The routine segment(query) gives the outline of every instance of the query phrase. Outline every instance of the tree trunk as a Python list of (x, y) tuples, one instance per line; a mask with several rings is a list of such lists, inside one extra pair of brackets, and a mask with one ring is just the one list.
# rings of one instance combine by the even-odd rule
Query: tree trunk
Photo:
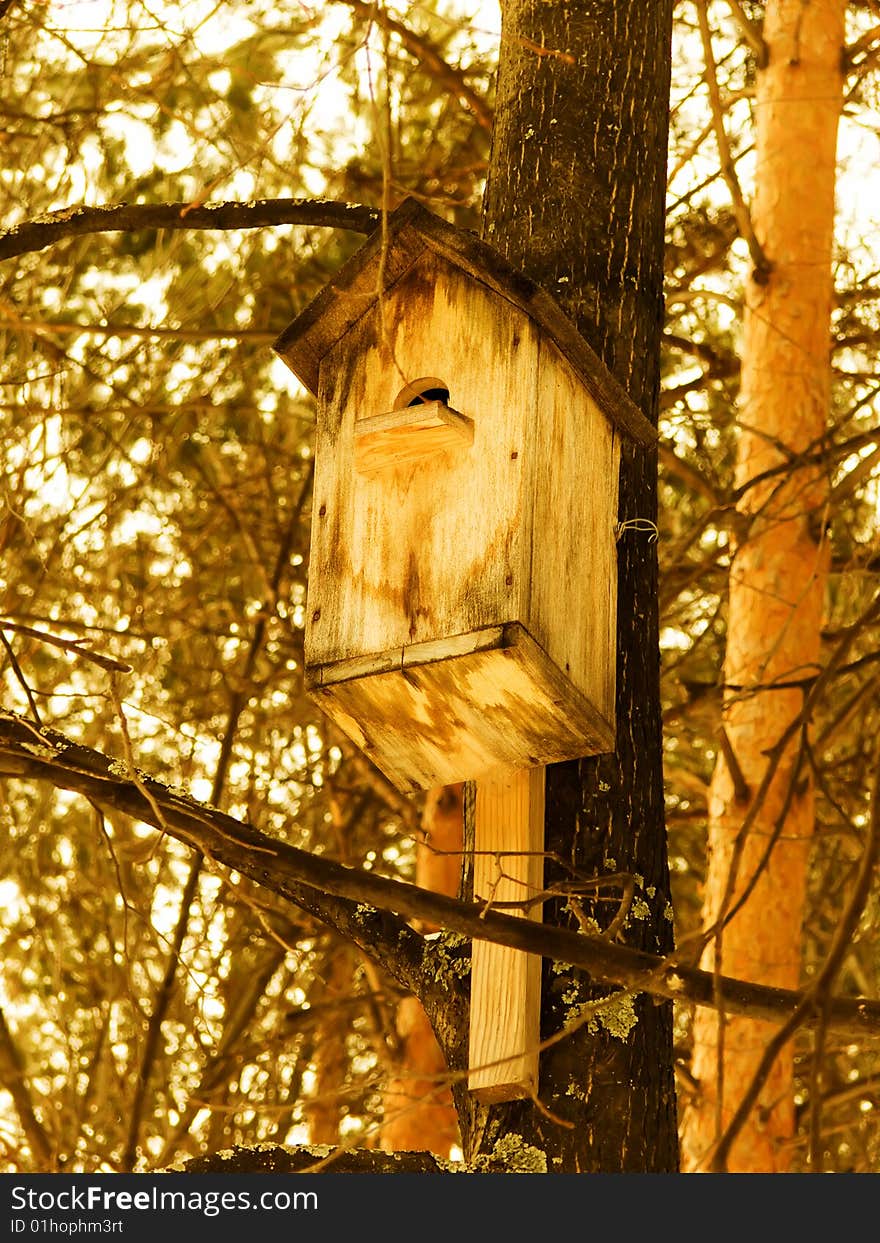
[[(734, 901), (759, 869), (760, 877), (743, 907), (705, 952), (704, 966), (717, 961), (725, 974), (793, 989), (800, 983), (800, 937), (814, 812), (813, 792), (797, 726), (784, 749), (779, 742), (803, 709), (805, 681), (817, 672), (828, 553), (823, 532), (828, 483), (817, 470), (797, 466), (798, 456), (818, 444), (825, 431), (830, 391), (829, 345), (836, 136), (841, 103), (844, 0), (768, 0), (764, 28), (768, 63), (757, 71), (755, 189), (751, 223), (770, 265), (769, 276), (748, 283), (742, 352), (741, 413), (735, 484), (747, 488), (739, 505), (744, 536), (731, 561), (723, 723), (727, 740), (717, 762), (710, 792), (708, 871), (704, 896), (704, 922), (710, 926), (730, 904), (728, 878), (735, 867)], [(745, 1018), (728, 1018), (720, 1029), (718, 1015), (702, 1009), (695, 1016), (693, 1070), (701, 1095), (688, 1111), (682, 1131), (687, 1168), (707, 1168), (713, 1146), (751, 1081), (773, 1028)], [(744, 1172), (784, 1171), (790, 1149), (779, 1143), (794, 1132), (793, 1059), (791, 1046), (777, 1061), (733, 1150), (727, 1168)], [(765, 792), (761, 784), (774, 761), (779, 763)], [(722, 1108), (718, 1110), (719, 1062), (722, 1069)]]
[(311, 1144), (337, 1145), (340, 1138), (340, 1124), (344, 1115), (345, 1087), (348, 1065), (346, 1037), (350, 1016), (344, 1009), (336, 1009), (336, 1002), (350, 994), (354, 957), (351, 947), (346, 943), (336, 943), (334, 937), (334, 943), (325, 960), (324, 993), (323, 1002), (327, 1007), (326, 1017), (321, 1026), (314, 1053), (315, 1093), (307, 1108)]
[[(399, 1002), (396, 1023), (401, 1045), (400, 1070), (389, 1080), (384, 1103), (386, 1121), (382, 1128), (381, 1145), (385, 1151), (427, 1151), (448, 1158), (452, 1146), (460, 1143), (457, 1117), (446, 1075), (446, 1063), (424, 1010), (417, 998), (410, 996)], [(463, 784), (458, 784), (432, 789), (426, 797), (423, 815), (424, 840), (417, 846), (416, 885), (452, 896), (458, 893), (463, 841), (462, 801)], [(421, 929), (426, 932), (434, 929), (422, 924)]]
[[(495, 128), (484, 212), (484, 237), (556, 298), (648, 417), (657, 417), (671, 27), (671, 0), (579, 0), (509, 0), (504, 4)], [(661, 761), (656, 550), (648, 531), (624, 529), (619, 540), (617, 708), (617, 754), (554, 766), (547, 773), (547, 848), (587, 877), (626, 872), (634, 878), (637, 893), (624, 934), (629, 943), (656, 951), (671, 949)], [(467, 1151), (498, 1155), (515, 1145), (548, 1172), (670, 1171), (678, 1166), (670, 1007), (639, 996), (620, 999), (541, 1055), (539, 1094), (544, 1111), (529, 1101), (475, 1108), (464, 1138)], [(584, 1002), (602, 995), (581, 971), (545, 962), (541, 1034), (546, 1039), (579, 1014)], [(625, 450), (620, 479), (620, 520), (654, 520), (656, 513), (656, 458), (653, 452)], [(583, 898), (581, 914), (608, 926), (621, 892), (610, 885)], [(570, 910), (548, 901), (544, 920), (576, 927)], [(548, 859), (547, 882), (572, 879), (571, 872)]]

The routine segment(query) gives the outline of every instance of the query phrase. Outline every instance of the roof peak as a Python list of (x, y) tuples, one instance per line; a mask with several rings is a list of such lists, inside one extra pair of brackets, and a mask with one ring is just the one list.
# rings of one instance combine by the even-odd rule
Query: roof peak
[(471, 232), (454, 226), (409, 196), (381, 220), (363, 245), (338, 270), (334, 276), (279, 337), (272, 347), (311, 392), (316, 394), (321, 359), (379, 298), (380, 289), (387, 290), (402, 278), (426, 249), (436, 253), (486, 287), (487, 292), (505, 299), (525, 312), (568, 360), (607, 417), (638, 444), (653, 444), (658, 434), (619, 383), (614, 378), (552, 296), (523, 273), (517, 270), (494, 248)]

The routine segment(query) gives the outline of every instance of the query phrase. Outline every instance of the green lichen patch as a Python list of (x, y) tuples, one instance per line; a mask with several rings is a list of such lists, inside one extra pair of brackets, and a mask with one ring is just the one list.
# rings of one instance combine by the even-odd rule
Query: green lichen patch
[(471, 969), (471, 959), (469, 954), (464, 952), (471, 942), (468, 937), (458, 933), (444, 931), (425, 938), (423, 957), (424, 964), (432, 970), (437, 980), (447, 988), (452, 977), (460, 979), (467, 977)]
[(600, 1002), (596, 1008), (588, 1026), (589, 1030), (596, 1031), (600, 1025), (613, 1037), (625, 1041), (638, 1022), (638, 1017), (635, 1010), (635, 994), (622, 991)]
[(491, 1154), (478, 1156), (473, 1164), (476, 1172), (499, 1172), (531, 1174), (544, 1174), (548, 1172), (547, 1154), (542, 1150), (525, 1142), (523, 1137), (514, 1132), (509, 1132), (500, 1138), (493, 1147)]

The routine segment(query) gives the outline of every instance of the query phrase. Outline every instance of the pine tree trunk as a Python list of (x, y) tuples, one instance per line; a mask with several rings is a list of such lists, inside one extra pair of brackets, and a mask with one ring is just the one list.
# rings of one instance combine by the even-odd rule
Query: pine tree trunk
[[(401, 1061), (397, 1073), (390, 1078), (384, 1097), (385, 1122), (381, 1134), (381, 1147), (388, 1152), (427, 1151), (446, 1158), (460, 1141), (457, 1117), (446, 1075), (446, 1063), (424, 1009), (415, 997), (405, 997), (398, 1006), (396, 1024), (401, 1047)], [(417, 846), (416, 885), (455, 897), (459, 887), (463, 841), (462, 783), (432, 789), (426, 797), (422, 820), (424, 839)]]
[[(798, 731), (785, 749), (766, 795), (755, 805), (770, 757), (804, 705), (804, 689), (796, 685), (817, 673), (828, 552), (823, 533), (828, 492), (824, 474), (796, 465), (798, 456), (818, 444), (826, 429), (830, 390), (829, 350), (836, 135), (841, 102), (844, 0), (769, 0), (764, 21), (767, 66), (758, 70), (756, 101), (757, 132), (753, 228), (772, 269), (764, 282), (749, 281), (744, 328), (736, 484), (746, 489), (739, 507), (745, 533), (731, 563), (723, 725), (731, 747), (719, 755), (710, 792), (709, 857), (703, 921), (711, 925), (722, 908), (735, 849), (745, 824), (735, 895), (761, 866), (765, 869), (743, 908), (722, 931), (719, 963), (725, 974), (791, 989), (800, 984), (800, 939), (814, 811), (812, 789)], [(702, 1089), (683, 1126), (685, 1164), (705, 1169), (712, 1147), (752, 1079), (772, 1029), (751, 1019), (727, 1019), (722, 1032), (723, 1106), (718, 1114), (719, 1016), (704, 1010), (695, 1015), (693, 1071)], [(794, 1130), (791, 1047), (778, 1060), (727, 1166), (742, 1172), (784, 1171), (789, 1163), (784, 1141)], [(703, 965), (714, 963), (717, 943), (708, 946)], [(762, 474), (783, 467), (782, 472), (761, 480)]]
[(343, 943), (334, 946), (325, 961), (324, 996), (323, 1004), (327, 1006), (326, 1017), (321, 1026), (316, 1043), (314, 1056), (315, 1092), (307, 1107), (311, 1144), (332, 1145), (339, 1143), (339, 1128), (344, 1115), (345, 1087), (348, 1064), (345, 1040), (350, 1017), (346, 1011), (335, 1009), (335, 1003), (350, 992), (354, 956), (350, 945)]
[[(502, 4), (503, 25), (495, 126), (484, 214), (484, 237), (556, 298), (648, 417), (657, 417), (671, 26), (671, 0), (509, 0)], [(648, 532), (626, 530), (619, 539), (617, 754), (555, 766), (547, 774), (547, 847), (588, 877), (626, 871), (637, 877), (637, 901), (626, 934), (630, 943), (661, 952), (671, 947), (661, 762), (656, 551)], [(528, 1101), (475, 1109), (464, 1136), (468, 1151), (499, 1155), (514, 1147), (547, 1172), (675, 1170), (678, 1152), (669, 1006), (628, 998), (541, 1055), (539, 1097), (549, 1114)], [(542, 1036), (556, 1033), (595, 992), (584, 975), (563, 965), (544, 963)], [(652, 452), (625, 452), (621, 469), (620, 518), (653, 521), (656, 514), (656, 459)], [(597, 904), (585, 897), (583, 913), (608, 926), (620, 891), (608, 887)], [(562, 904), (546, 903), (544, 920), (577, 926)], [(547, 881), (572, 878), (548, 860)]]

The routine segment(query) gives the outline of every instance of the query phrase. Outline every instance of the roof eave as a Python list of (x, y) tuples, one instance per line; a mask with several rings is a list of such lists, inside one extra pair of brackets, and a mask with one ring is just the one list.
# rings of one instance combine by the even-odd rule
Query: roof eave
[(636, 444), (649, 445), (657, 441), (657, 432), (572, 323), (552, 295), (511, 266), (496, 250), (473, 235), (458, 229), (426, 210), (415, 199), (407, 198), (377, 228), (272, 346), (306, 388), (317, 395), (320, 363), (325, 354), (378, 299), (380, 282), (386, 291), (406, 273), (424, 250), (429, 248), (525, 312), (543, 330), (582, 379), (606, 417)]

